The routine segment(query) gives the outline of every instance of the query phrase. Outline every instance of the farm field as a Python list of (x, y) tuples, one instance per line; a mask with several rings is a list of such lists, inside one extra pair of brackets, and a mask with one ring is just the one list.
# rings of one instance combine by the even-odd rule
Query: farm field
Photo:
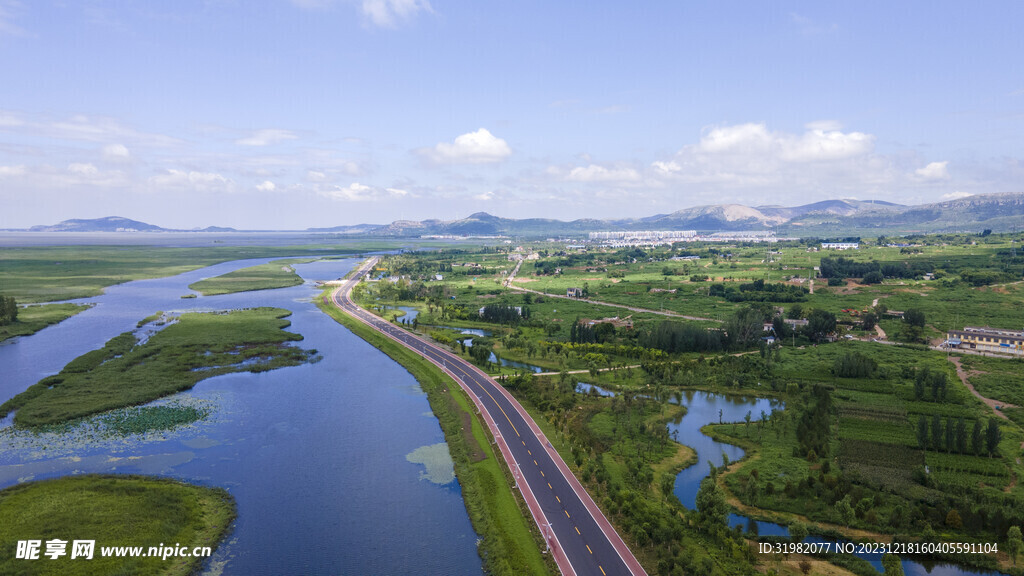
[[(361, 303), (407, 328), (431, 336), (502, 379), (508, 388), (583, 452), (573, 463), (601, 495), (624, 487), (660, 499), (666, 492), (658, 478), (644, 476), (667, 455), (630, 460), (629, 449), (608, 452), (629, 424), (614, 413), (632, 402), (654, 403), (648, 415), (666, 412), (656, 406), (689, 389), (767, 396), (786, 401), (786, 409), (770, 414), (747, 414), (751, 421), (708, 426), (708, 434), (748, 449), (748, 457), (719, 473), (720, 488), (746, 508), (776, 519), (793, 518), (826, 535), (849, 530), (849, 537), (1002, 541), (1011, 526), (1024, 522), (1022, 447), (1024, 433), (1012, 407), (1003, 420), (962, 385), (946, 352), (929, 347), (944, 340), (945, 329), (973, 325), (1014, 328), (1024, 295), (1020, 284), (1024, 261), (1008, 252), (1009, 240), (1005, 237), (930, 236), (911, 239), (912, 249), (865, 244), (865, 249), (841, 254), (816, 251), (807, 243), (775, 246), (735, 245), (610, 249), (595, 246), (569, 252), (552, 243), (475, 252), (457, 250), (386, 257), (358, 293)], [(964, 355), (978, 391), (1012, 404), (1024, 404), (1018, 360)], [(858, 270), (876, 266), (896, 276), (865, 284), (860, 277), (817, 278), (816, 268)], [(580, 380), (616, 393), (615, 397), (583, 401), (569, 392)], [(605, 502), (623, 528), (644, 515), (637, 510), (624, 514), (614, 497)], [(540, 377), (496, 362), (494, 358), (527, 363), (557, 375)], [(977, 565), (1013, 572), (1007, 557), (973, 559)], [(673, 508), (697, 527), (706, 517)], [(707, 319), (693, 322), (665, 315), (663, 310)], [(504, 285), (519, 259), (523, 259), (512, 288)], [(723, 544), (706, 529), (696, 530), (715, 547)], [(646, 312), (601, 306), (602, 302), (630, 305)], [(662, 424), (641, 432), (657, 439)], [(887, 335), (883, 339), (867, 322), (878, 324)], [(582, 297), (562, 298), (569, 290), (580, 290)], [(784, 320), (804, 320), (807, 326), (787, 324)], [(700, 260), (670, 260), (699, 254)]]

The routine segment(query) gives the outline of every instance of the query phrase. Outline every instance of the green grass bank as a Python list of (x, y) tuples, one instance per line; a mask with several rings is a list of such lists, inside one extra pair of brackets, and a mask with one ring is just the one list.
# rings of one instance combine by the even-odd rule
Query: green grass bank
[(329, 297), (330, 290), (324, 290), (317, 304), (327, 314), (410, 371), (420, 384), (443, 430), (461, 487), (465, 503), (475, 530), (483, 537), (478, 549), (488, 573), (498, 575), (533, 574), (557, 574), (557, 569), (551, 561), (540, 553), (541, 537), (528, 518), (529, 512), (512, 490), (506, 467), (490, 444), (489, 435), (469, 399), (450, 378), (425, 359), (347, 315), (329, 303), (324, 303), (324, 297)]
[[(169, 479), (140, 476), (114, 475), (81, 475), (19, 484), (0, 491), (0, 573), (13, 576), (32, 575), (55, 575), (68, 576), (102, 574), (178, 576), (197, 573), (204, 559), (197, 557), (144, 558), (102, 557), (101, 547), (140, 546), (147, 552), (150, 546), (179, 544), (188, 548), (190, 553), (195, 546), (215, 549), (227, 533), (236, 513), (234, 500), (225, 490), (192, 485)], [(38, 560), (15, 559), (18, 540), (42, 540)], [(95, 540), (94, 556), (91, 560), (71, 559), (72, 543), (76, 540)], [(66, 556), (53, 559), (46, 556), (46, 540), (67, 540)]]
[(18, 318), (15, 322), (0, 326), (0, 342), (14, 337), (31, 335), (51, 325), (56, 324), (89, 308), (89, 305), (70, 304), (62, 303), (24, 307), (18, 310)]

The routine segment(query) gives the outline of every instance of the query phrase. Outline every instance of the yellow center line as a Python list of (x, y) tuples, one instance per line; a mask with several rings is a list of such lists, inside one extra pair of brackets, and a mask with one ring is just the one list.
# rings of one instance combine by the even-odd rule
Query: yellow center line
[(531, 455), (532, 457), (532, 452), (528, 449), (528, 455)]
[(606, 576), (606, 574), (602, 567), (599, 564), (599, 568), (601, 571), (602, 575)]
[(592, 554), (593, 554), (593, 552), (591, 548), (590, 549), (589, 545), (586, 545), (587, 548), (589, 553)]
[(571, 519), (571, 517), (568, 512), (567, 510), (563, 510), (565, 513), (567, 517)]
[(561, 503), (560, 499), (556, 494), (556, 500), (559, 502), (557, 503)]
[(541, 472), (542, 477), (545, 477), (545, 475), (543, 471), (541, 469), (540, 473)]
[(577, 531), (578, 535), (582, 535), (581, 534), (579, 530), (578, 527), (575, 527), (574, 525), (575, 530)]
[[(494, 397), (489, 391), (478, 383), (476, 384), (488, 395), (503, 414), (516, 433), (517, 437), (521, 437), (521, 435), (516, 428), (507, 414)], [(454, 366), (461, 372), (472, 379), (472, 376), (467, 372), (460, 366), (457, 364)]]
[(549, 488), (553, 490), (553, 488), (551, 484), (549, 483), (551, 482), (546, 483), (548, 484)]
[(535, 465), (538, 466), (539, 466), (539, 465), (535, 459), (533, 460)]
[(525, 447), (526, 446), (525, 441), (524, 439), (522, 442), (522, 443)]

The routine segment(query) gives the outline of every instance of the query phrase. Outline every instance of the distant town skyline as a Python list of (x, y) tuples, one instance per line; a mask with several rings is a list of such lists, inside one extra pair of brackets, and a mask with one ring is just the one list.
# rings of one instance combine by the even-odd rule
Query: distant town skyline
[(562, 219), (642, 217), (705, 204), (797, 205), (841, 197), (919, 205), (981, 193), (1024, 192), (1024, 38), (1018, 33), (1024, 7), (1016, 2), (964, 3), (717, 3), (519, 2), (505, 4), (416, 0), (269, 0), (257, 3), (213, 0), (164, 4), (94, 0), (70, 4), (48, 1), (0, 0), (0, 228), (21, 228), (69, 219), (118, 215), (173, 228), (298, 229), (433, 218), (452, 220), (480, 211), (512, 218), (541, 217)]

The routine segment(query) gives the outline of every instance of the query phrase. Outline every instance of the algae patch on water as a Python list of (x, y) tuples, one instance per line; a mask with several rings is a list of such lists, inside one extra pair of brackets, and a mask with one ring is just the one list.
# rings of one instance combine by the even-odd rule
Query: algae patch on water
[(408, 454), (405, 458), (410, 462), (423, 465), (426, 469), (420, 473), (420, 478), (428, 480), (435, 484), (444, 485), (451, 482), (455, 479), (454, 466), (446, 443), (439, 443), (421, 447)]

